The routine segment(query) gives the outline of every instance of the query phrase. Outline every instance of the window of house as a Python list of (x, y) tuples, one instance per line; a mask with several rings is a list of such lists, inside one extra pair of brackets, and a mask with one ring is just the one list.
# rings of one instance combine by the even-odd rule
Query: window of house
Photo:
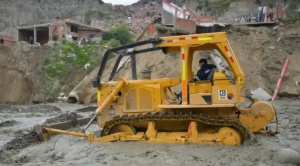
[(91, 34), (90, 33), (89, 38), (94, 38), (98, 35), (94, 34)]
[(76, 26), (71, 25), (71, 32), (73, 32), (77, 33), (78, 31), (78, 27)]

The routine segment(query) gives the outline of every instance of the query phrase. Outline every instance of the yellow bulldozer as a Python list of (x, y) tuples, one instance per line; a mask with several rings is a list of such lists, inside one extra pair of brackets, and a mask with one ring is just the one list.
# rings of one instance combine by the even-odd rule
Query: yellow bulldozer
[[(245, 102), (242, 94), (245, 78), (241, 67), (226, 37), (226, 32), (198, 34), (155, 38), (107, 50), (104, 55), (99, 71), (96, 78), (93, 82), (93, 86), (98, 89), (97, 96), (98, 107), (91, 119), (77, 119), (77, 123), (85, 126), (80, 132), (74, 132), (65, 130), (67, 125), (64, 123), (57, 125), (39, 126), (35, 126), (36, 131), (42, 140), (46, 140), (55, 133), (66, 134), (83, 137), (92, 142), (133, 141), (141, 141), (175, 143), (195, 143), (229, 145), (238, 145), (248, 138), (251, 133), (267, 132), (266, 126), (273, 121), (276, 114), (276, 111), (272, 105), (265, 101), (255, 100), (246, 108), (240, 108), (240, 104)], [(181, 78), (170, 78), (152, 79), (147, 72), (142, 79), (137, 79), (136, 64), (136, 55), (142, 53), (160, 50), (165, 54), (172, 53), (180, 53)], [(220, 54), (232, 70), (233, 78), (228, 78), (223, 71), (211, 70), (207, 80), (189, 82), (195, 77), (192, 68), (193, 56), (196, 51), (204, 51), (207, 50), (218, 50)], [(118, 81), (112, 81), (121, 60), (124, 56), (131, 56), (132, 80), (122, 78)], [(110, 53), (118, 53), (119, 55), (116, 61), (108, 81), (101, 80)], [(97, 137), (91, 133), (86, 133), (87, 129), (95, 120), (102, 129), (101, 136)], [(171, 88), (181, 84), (182, 100), (180, 103)], [(135, 48), (152, 43), (153, 47), (139, 50)]]

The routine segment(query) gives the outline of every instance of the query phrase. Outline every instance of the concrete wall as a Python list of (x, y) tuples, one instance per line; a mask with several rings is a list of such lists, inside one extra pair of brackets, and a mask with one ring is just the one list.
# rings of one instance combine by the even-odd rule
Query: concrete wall
[(173, 23), (173, 15), (170, 13), (164, 10), (163, 9), (162, 18), (162, 23), (166, 25), (172, 25)]
[(176, 29), (191, 33), (196, 33), (196, 22), (192, 20), (183, 19), (181, 18), (177, 18), (176, 21)]
[(71, 32), (71, 26), (73, 25), (67, 24), (64, 26), (64, 32), (65, 34), (69, 34), (73, 36), (74, 37), (78, 37), (76, 38), (80, 37), (78, 35), (78, 31), (77, 33), (75, 32)]
[(64, 25), (61, 25), (57, 24), (59, 25), (50, 25), (49, 28), (49, 40), (55, 40), (53, 39), (61, 40), (63, 36), (64, 32)]
[(88, 38), (90, 35), (94, 35), (96, 37), (102, 37), (102, 32), (101, 31), (87, 30), (78, 30), (78, 37), (80, 38), (84, 37)]
[(274, 18), (281, 19), (283, 19), (285, 15), (284, 11), (285, 9), (285, 7), (283, 3), (279, 3), (279, 5), (274, 7), (275, 9), (274, 14)]
[(78, 31), (77, 33), (75, 32), (71, 32), (71, 26), (70, 24), (66, 24), (64, 28), (64, 33), (69, 34), (70, 34), (74, 37), (81, 38), (85, 37), (87, 38), (91, 35), (96, 35), (94, 36), (102, 37), (103, 33), (101, 30), (95, 30), (83, 29), (79, 26), (76, 27), (78, 27)]
[(66, 24), (65, 26), (64, 24), (64, 33), (66, 34), (70, 34), (71, 32), (71, 25), (70, 24)]

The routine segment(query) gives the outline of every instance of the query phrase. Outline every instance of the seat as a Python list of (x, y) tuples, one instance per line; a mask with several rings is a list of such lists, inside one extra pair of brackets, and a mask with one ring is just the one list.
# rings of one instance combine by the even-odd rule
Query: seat
[(214, 74), (216, 69), (214, 68), (212, 68), (208, 76), (207, 80), (209, 80), (210, 81), (213, 86), (214, 84)]

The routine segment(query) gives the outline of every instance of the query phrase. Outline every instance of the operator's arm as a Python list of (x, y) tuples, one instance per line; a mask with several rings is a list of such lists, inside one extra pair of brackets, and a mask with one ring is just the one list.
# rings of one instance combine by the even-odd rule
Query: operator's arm
[(216, 68), (216, 65), (212, 64), (206, 64), (206, 65), (209, 69)]
[(197, 76), (195, 77), (194, 77), (193, 81), (207, 80), (207, 78), (209, 74), (210, 73), (212, 68), (216, 68), (216, 65), (212, 64), (207, 64), (197, 72)]
[(197, 74), (194, 78), (193, 80), (194, 82), (202, 80), (205, 80), (205, 76), (208, 75), (206, 74), (210, 72), (210, 69), (205, 67), (205, 68), (200, 69), (197, 73)]

